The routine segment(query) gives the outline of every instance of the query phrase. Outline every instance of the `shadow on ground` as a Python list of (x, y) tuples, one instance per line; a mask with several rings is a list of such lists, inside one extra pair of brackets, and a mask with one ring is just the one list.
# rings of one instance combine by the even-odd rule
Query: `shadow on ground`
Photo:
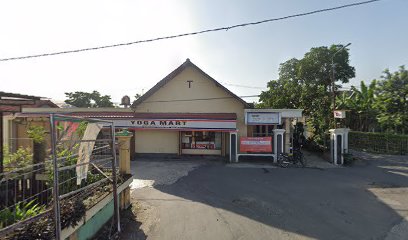
[(128, 240), (143, 240), (147, 239), (147, 237), (143, 230), (140, 227), (142, 223), (137, 220), (134, 210), (133, 206), (131, 206), (126, 210), (121, 212), (121, 222), (122, 232), (119, 236), (119, 239)]
[(131, 205), (129, 208), (120, 212), (120, 217), (121, 233), (112, 233), (113, 227), (113, 222), (111, 218), (92, 239), (95, 240), (119, 239), (128, 240), (143, 240), (148, 239), (144, 232), (140, 227), (142, 223), (137, 220), (136, 215), (133, 211), (133, 207)]
[[(215, 211), (221, 220), (224, 216), (224, 222), (234, 238), (248, 236), (245, 224), (235, 224), (239, 221), (246, 224), (247, 220), (237, 220), (238, 216), (260, 224), (259, 231), (266, 231), (265, 236), (274, 237), (267, 232), (279, 229), (281, 236), (322, 239), (404, 239), (397, 236), (402, 232), (395, 226), (402, 226), (407, 223), (405, 219), (408, 215), (408, 206), (402, 197), (407, 197), (408, 177), (395, 172), (405, 173), (406, 169), (397, 168), (405, 165), (405, 162), (394, 161), (372, 160), (368, 165), (354, 167), (325, 169), (323, 172), (316, 169), (285, 169), (277, 168), (266, 171), (258, 169), (229, 168), (218, 165), (206, 165), (191, 172), (171, 185), (161, 185), (154, 187), (160, 191), (173, 197), (166, 199), (149, 195), (142, 201), (163, 201), (166, 216), (174, 216), (172, 220), (186, 226), (196, 218), (205, 218), (208, 211)], [(213, 208), (204, 210), (197, 207), (195, 215), (185, 203), (200, 203)], [(204, 221), (211, 228), (211, 221), (220, 221), (214, 218)], [(160, 224), (172, 225), (171, 221), (166, 222), (165, 216)], [(383, 168), (384, 164), (392, 166), (393, 170)], [(283, 236), (282, 232), (290, 234)], [(389, 191), (395, 195), (390, 196)]]

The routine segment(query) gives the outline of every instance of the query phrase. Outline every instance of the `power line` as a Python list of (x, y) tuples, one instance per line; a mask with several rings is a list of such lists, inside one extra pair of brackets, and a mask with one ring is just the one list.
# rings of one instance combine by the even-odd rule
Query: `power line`
[(244, 88), (259, 89), (265, 89), (265, 87), (251, 86), (237, 84), (233, 84), (223, 82), (221, 82), (225, 85), (231, 86)]
[[(229, 97), (223, 97), (205, 98), (189, 99), (185, 99), (167, 100), (157, 100), (147, 101), (143, 101), (143, 103), (155, 103), (160, 102), (158, 103), (171, 102), (178, 102), (195, 101), (202, 101), (213, 100), (228, 99), (236, 98), (232, 96)], [(248, 98), (259, 97), (259, 95), (250, 95), (246, 96), (238, 96), (241, 98)]]
[(140, 40), (131, 42), (100, 46), (95, 47), (78, 49), (47, 53), (33, 55), (29, 55), (17, 57), (4, 58), (0, 59), (0, 61), (6, 61), (19, 60), (33, 58), (44, 57), (58, 55), (73, 53), (105, 49), (110, 48), (132, 45), (137, 44), (157, 41), (188, 36), (220, 31), (243, 27), (277, 21), (293, 18), (315, 14), (325, 12), (362, 5), (380, 1), (382, 0), (368, 0), (370, 1), (365, 1), (349, 4), (339, 6), (330, 8), (321, 9), (308, 12), (291, 15), (286, 16), (277, 18), (267, 19), (259, 21), (245, 23), (223, 27), (204, 30), (192, 32), (173, 35), (143, 40)]

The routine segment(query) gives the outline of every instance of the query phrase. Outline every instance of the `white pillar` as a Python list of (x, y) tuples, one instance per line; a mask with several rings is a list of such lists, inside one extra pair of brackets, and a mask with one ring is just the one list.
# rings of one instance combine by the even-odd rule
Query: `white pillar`
[(346, 128), (344, 128), (344, 132), (343, 134), (344, 140), (344, 144), (343, 148), (345, 153), (349, 153), (348, 138), (348, 136), (350, 129)]
[(293, 131), (292, 122), (290, 118), (285, 118), (285, 125), (286, 137), (284, 141), (285, 145), (285, 152), (288, 153), (290, 152), (290, 148), (292, 144), (291, 139), (293, 136)]
[[(331, 157), (333, 164), (337, 165), (338, 164), (338, 160), (340, 160), (340, 164), (344, 164), (344, 159), (343, 155), (344, 153), (348, 153), (348, 132), (351, 130), (347, 128), (340, 128), (336, 129), (331, 129), (329, 130), (330, 134), (331, 145), (330, 150), (331, 148)], [(341, 149), (338, 149), (338, 141), (337, 137), (341, 135), (341, 144), (340, 142)], [(338, 159), (338, 156), (340, 152), (340, 159)]]
[[(238, 157), (237, 153), (238, 143), (237, 145), (238, 139), (237, 141), (238, 136), (236, 132), (231, 132), (230, 134), (229, 149), (230, 147), (229, 161), (232, 162), (238, 162)], [(234, 137), (235, 135), (235, 139)]]
[[(284, 152), (284, 134), (285, 130), (283, 129), (275, 129), (273, 130), (274, 134), (273, 147), (274, 145), (273, 151), (275, 156), (274, 158), (274, 162), (277, 162), (277, 155)], [(278, 138), (279, 134), (281, 137), (280, 143), (280, 148), (278, 152)]]
[(335, 129), (331, 129), (329, 130), (330, 134), (330, 152), (331, 160), (333, 164), (337, 165), (337, 141), (335, 131)]

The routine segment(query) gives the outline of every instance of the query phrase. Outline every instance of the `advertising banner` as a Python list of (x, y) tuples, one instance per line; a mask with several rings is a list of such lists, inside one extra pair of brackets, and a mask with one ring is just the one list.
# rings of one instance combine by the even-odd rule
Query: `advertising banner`
[(87, 174), (89, 165), (84, 163), (89, 163), (94, 147), (97, 137), (102, 128), (102, 124), (94, 123), (88, 123), (82, 139), (85, 142), (81, 142), (79, 146), (77, 165), (82, 164), (84, 165), (76, 166), (77, 184), (77, 185), (81, 185), (82, 180), (87, 178)]
[(240, 140), (240, 151), (243, 152), (260, 152), (258, 153), (265, 152), (272, 152), (272, 137), (241, 137)]
[(281, 117), (280, 113), (276, 112), (247, 112), (245, 118), (245, 123), (248, 125), (270, 125), (281, 124)]

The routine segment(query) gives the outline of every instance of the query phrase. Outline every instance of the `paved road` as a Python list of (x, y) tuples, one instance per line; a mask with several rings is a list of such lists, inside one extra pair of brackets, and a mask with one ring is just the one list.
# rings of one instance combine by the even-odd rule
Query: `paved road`
[[(179, 181), (171, 181), (167, 184), (161, 180), (160, 185), (150, 184), (154, 187), (138, 188), (132, 191), (133, 207), (145, 236), (149, 239), (408, 239), (408, 158), (394, 159), (381, 158), (381, 160), (359, 161), (354, 167), (318, 169), (290, 169), (258, 167), (254, 166), (233, 167), (212, 161), (196, 163), (177, 161), (156, 162), (155, 166), (161, 169), (174, 169), (188, 167), (188, 176), (182, 169)], [(135, 229), (126, 228), (123, 239), (136, 238)], [(137, 169), (143, 169), (143, 165), (153, 163), (145, 162), (134, 162), (136, 174), (138, 178)], [(144, 169), (144, 177), (148, 175)]]

